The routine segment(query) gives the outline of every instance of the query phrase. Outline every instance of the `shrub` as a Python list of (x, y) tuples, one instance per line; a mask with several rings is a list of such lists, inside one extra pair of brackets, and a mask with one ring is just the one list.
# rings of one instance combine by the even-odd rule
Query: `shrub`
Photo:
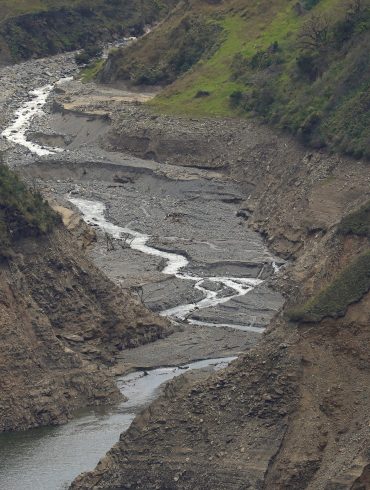
[(230, 105), (235, 108), (239, 106), (240, 105), (243, 98), (243, 94), (241, 91), (237, 90), (237, 91), (232, 92), (229, 97), (230, 101)]
[(318, 78), (319, 72), (317, 56), (309, 53), (303, 53), (298, 56), (296, 62), (298, 70), (298, 73), (308, 80), (312, 82)]
[(29, 190), (19, 179), (16, 175), (0, 163), (0, 259), (9, 256), (9, 250), (12, 242), (22, 237), (43, 235), (49, 233), (59, 221), (59, 217), (49, 206), (38, 192)]
[(310, 10), (314, 8), (320, 1), (321, 0), (304, 0), (302, 1), (302, 5), (306, 10)]
[(370, 200), (358, 210), (344, 217), (338, 227), (338, 231), (340, 234), (347, 235), (351, 234), (359, 236), (365, 236), (370, 238)]
[(314, 132), (319, 125), (321, 120), (321, 114), (320, 114), (316, 112), (313, 112), (309, 114), (300, 127), (298, 131), (298, 134), (305, 143), (307, 143), (311, 141)]
[(318, 322), (327, 317), (337, 318), (345, 315), (349, 305), (359, 301), (370, 289), (370, 249), (353, 261), (346, 269), (341, 272), (333, 282), (316, 296), (300, 307), (291, 309), (287, 313), (288, 318), (293, 321), (302, 322)]
[(88, 64), (93, 60), (101, 56), (102, 52), (102, 48), (96, 45), (90, 45), (75, 55), (75, 59), (77, 64), (80, 65), (84, 65)]
[(269, 110), (275, 99), (274, 88), (266, 84), (253, 90), (251, 94), (246, 97), (246, 101), (244, 107), (248, 110), (252, 110), (257, 114), (264, 117), (268, 115)]
[(197, 91), (197, 92), (194, 97), (197, 98), (207, 97), (211, 95), (212, 94), (208, 91), (204, 90), (201, 90)]

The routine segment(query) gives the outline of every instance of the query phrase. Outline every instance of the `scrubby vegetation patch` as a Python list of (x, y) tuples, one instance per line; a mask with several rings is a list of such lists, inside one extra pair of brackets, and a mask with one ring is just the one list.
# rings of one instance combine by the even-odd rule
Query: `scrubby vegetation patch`
[(318, 322), (327, 317), (337, 318), (343, 316), (346, 312), (349, 305), (359, 301), (370, 289), (370, 251), (361, 255), (350, 264), (346, 269), (342, 271), (332, 283), (303, 305), (288, 311), (287, 315), (290, 320), (300, 322)]
[(39, 192), (30, 190), (20, 181), (18, 177), (5, 166), (0, 163), (0, 259), (3, 259), (11, 255), (11, 246), (13, 242), (22, 237), (43, 235), (49, 233), (60, 220), (58, 216), (49, 206), (44, 200)]
[(201, 16), (197, 17), (191, 14), (184, 16), (172, 25), (170, 29), (158, 38), (153, 40), (153, 44), (148, 46), (146, 39), (127, 48), (113, 52), (110, 56), (107, 63), (108, 70), (102, 72), (101, 77), (102, 81), (107, 82), (118, 79), (131, 81), (135, 85), (169, 84), (175, 80), (181, 75), (189, 70), (204, 57), (210, 56), (213, 51), (217, 49), (217, 45), (221, 30), (219, 25)]
[(340, 223), (338, 227), (338, 233), (345, 235), (351, 235), (364, 236), (370, 239), (370, 201), (369, 201), (356, 211), (344, 217)]
[[(280, 43), (278, 39), (266, 49), (257, 51), (253, 56), (247, 56), (239, 53), (234, 56), (232, 80), (237, 81), (244, 86), (243, 96), (239, 98), (238, 109), (258, 116), (267, 122), (275, 124), (299, 136), (304, 143), (314, 147), (329, 146), (337, 150), (359, 157), (370, 157), (370, 140), (368, 134), (370, 119), (369, 103), (370, 73), (370, 64), (368, 58), (368, 48), (370, 41), (370, 10), (367, 0), (350, 0), (331, 18), (328, 10), (323, 9), (325, 1), (311, 4), (310, 12), (302, 15), (295, 14), (297, 25), (295, 37), (290, 42)], [(231, 102), (231, 107), (235, 107), (235, 97)]]

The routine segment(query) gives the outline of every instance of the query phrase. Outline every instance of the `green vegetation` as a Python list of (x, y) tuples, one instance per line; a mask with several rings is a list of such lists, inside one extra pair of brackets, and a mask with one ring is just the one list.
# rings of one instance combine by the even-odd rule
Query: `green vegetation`
[(45, 56), (67, 50), (72, 50), (95, 44), (101, 40), (110, 39), (115, 35), (141, 34), (144, 24), (154, 22), (162, 18), (176, 4), (176, 0), (144, 0), (140, 2), (132, 0), (0, 0), (0, 57), (9, 57), (16, 61), (28, 58), (32, 56)]
[(364, 236), (370, 239), (370, 200), (358, 210), (344, 217), (338, 227), (338, 232), (343, 235), (351, 235)]
[(370, 11), (365, 4), (359, 4), (357, 9), (351, 1), (340, 11), (333, 10), (333, 19), (329, 19), (328, 11), (331, 11), (333, 2), (323, 0), (311, 13), (295, 19), (298, 23), (290, 42), (281, 38), (250, 57), (238, 53), (233, 60), (233, 79), (241, 83), (243, 87), (238, 107), (240, 111), (259, 117), (264, 121), (273, 124), (298, 136), (304, 143), (314, 147), (327, 147), (359, 157), (370, 157), (370, 140), (368, 134), (370, 119), (369, 107), (370, 99), (370, 65), (367, 52), (370, 41)]
[[(182, 4), (151, 34), (125, 52), (115, 53), (113, 68), (103, 70), (106, 79), (132, 78), (134, 82), (172, 82), (174, 77), (181, 76), (150, 104), (158, 111), (202, 116), (215, 115), (225, 116), (254, 117), (294, 134), (311, 147), (325, 147), (359, 157), (370, 157), (370, 141), (368, 130), (370, 123), (370, 66), (368, 52), (370, 41), (370, 0), (276, 0), (212, 2), (194, 1)], [(177, 49), (181, 52), (186, 33), (177, 27), (190, 15), (206, 25), (218, 26), (222, 33), (216, 46), (210, 49), (203, 45), (203, 56), (194, 58), (193, 64), (184, 64), (180, 71), (170, 70), (169, 77), (166, 58)], [(196, 93), (208, 92), (208, 97), (196, 97)]]
[(221, 30), (219, 25), (202, 17), (189, 14), (182, 17), (175, 23), (171, 29), (162, 34), (154, 40), (155, 50), (148, 50), (145, 39), (125, 49), (113, 51), (109, 59), (109, 72), (102, 72), (102, 80), (106, 82), (115, 79), (129, 80), (135, 84), (151, 85), (161, 83), (171, 83), (197, 63), (203, 57), (210, 56), (217, 48)]
[(344, 270), (343, 270), (331, 284), (302, 306), (297, 308), (291, 309), (287, 314), (290, 320), (301, 322), (318, 322), (327, 317), (337, 318), (345, 314), (349, 305), (359, 301), (370, 289), (370, 250), (357, 258)]
[(30, 190), (20, 181), (18, 177), (5, 166), (0, 163), (0, 259), (3, 259), (11, 255), (11, 244), (16, 240), (23, 237), (32, 236), (37, 236), (49, 233), (59, 221), (58, 215), (54, 213), (38, 192), (34, 192)]
[(77, 64), (80, 65), (85, 65), (91, 63), (98, 60), (102, 55), (103, 50), (101, 46), (94, 44), (92, 45), (88, 45), (82, 50), (76, 53), (75, 58)]
[(88, 82), (93, 80), (97, 77), (104, 65), (105, 60), (99, 59), (98, 60), (94, 60), (87, 65), (86, 67), (82, 68), (80, 73), (80, 77), (83, 82)]

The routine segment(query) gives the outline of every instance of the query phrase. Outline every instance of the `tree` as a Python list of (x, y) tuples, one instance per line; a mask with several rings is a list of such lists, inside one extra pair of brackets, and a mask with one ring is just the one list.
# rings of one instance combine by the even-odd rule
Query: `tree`
[(300, 47), (307, 50), (312, 51), (320, 52), (324, 50), (328, 44), (330, 28), (328, 19), (325, 15), (312, 14), (304, 24), (299, 34), (299, 38), (298, 42)]

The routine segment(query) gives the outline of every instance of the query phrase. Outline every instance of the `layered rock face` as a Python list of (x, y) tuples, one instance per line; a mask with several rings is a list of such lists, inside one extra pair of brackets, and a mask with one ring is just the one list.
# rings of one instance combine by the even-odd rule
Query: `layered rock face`
[(127, 348), (157, 339), (170, 331), (167, 322), (154, 316), (97, 270), (77, 247), (73, 238), (62, 226), (58, 226), (48, 237), (29, 238), (17, 241), (14, 245), (14, 257), (0, 266), (0, 322), (2, 339), (0, 355), (0, 431), (18, 430), (43, 425), (65, 422), (74, 410), (88, 405), (113, 402), (121, 397), (111, 375), (106, 367), (114, 364), (116, 354)]

